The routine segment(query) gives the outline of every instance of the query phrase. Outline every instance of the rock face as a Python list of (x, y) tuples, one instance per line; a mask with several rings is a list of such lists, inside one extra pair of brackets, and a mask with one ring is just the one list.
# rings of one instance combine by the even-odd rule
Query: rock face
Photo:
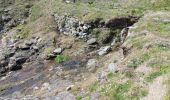
[(55, 20), (57, 23), (58, 28), (59, 32), (64, 33), (66, 35), (74, 36), (77, 37), (82, 38), (86, 38), (89, 33), (90, 28), (91, 26), (82, 22), (77, 19), (76, 18), (65, 15), (63, 16), (59, 16), (56, 14), (55, 15), (54, 14)]
[(13, 71), (21, 69), (24, 63), (28, 61), (30, 61), (39, 60), (41, 57), (39, 59), (37, 54), (41, 52), (37, 52), (41, 47), (38, 46), (39, 42), (38, 43), (38, 38), (33, 38), (28, 41), (27, 40), (23, 42), (18, 41), (20, 40), (14, 40), (12, 39), (8, 41), (7, 42), (5, 38), (2, 38), (2, 41), (5, 41), (1, 43), (0, 44), (3, 50), (0, 49), (0, 73), (3, 73), (7, 71)]
[[(24, 7), (19, 8), (11, 6), (6, 8), (2, 11), (0, 11), (0, 33), (2, 33), (6, 32), (14, 27), (15, 27), (20, 24), (24, 24), (26, 18), (29, 16), (31, 5), (27, 4), (29, 5), (24, 5)], [(21, 12), (18, 12), (20, 13), (16, 12), (17, 10)], [(20, 11), (21, 10), (25, 10), (24, 11)]]

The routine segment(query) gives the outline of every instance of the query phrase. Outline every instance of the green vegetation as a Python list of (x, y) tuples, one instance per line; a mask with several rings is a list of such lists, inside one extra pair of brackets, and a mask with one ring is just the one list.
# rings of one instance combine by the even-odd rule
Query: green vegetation
[(105, 2), (99, 2), (96, 0), (94, 0), (90, 3), (85, 4), (80, 2), (78, 2), (74, 4), (70, 3), (68, 4), (64, 3), (59, 0), (54, 0), (54, 2), (52, 2), (52, 5), (54, 9), (54, 12), (58, 12), (56, 13), (61, 14), (67, 13), (71, 15), (75, 16), (86, 21), (87, 20), (92, 20), (96, 18), (103, 18), (105, 19), (110, 18), (116, 16), (136, 15), (143, 15), (145, 11), (150, 10), (166, 10), (170, 9), (170, 5), (169, 0), (155, 0), (155, 2), (151, 2), (150, 0), (129, 0), (125, 2), (127, 3), (122, 2), (118, 0), (114, 0)]
[(30, 20), (33, 21), (34, 21), (43, 16), (43, 9), (41, 4), (37, 4), (32, 7), (32, 8)]
[(58, 63), (62, 63), (69, 60), (70, 58), (68, 56), (62, 55), (57, 55), (57, 58), (56, 56), (55, 61)]
[(150, 56), (150, 54), (148, 53), (146, 53), (142, 55), (140, 56), (142, 57), (133, 59), (128, 63), (128, 67), (136, 69), (137, 67), (146, 61), (149, 60)]

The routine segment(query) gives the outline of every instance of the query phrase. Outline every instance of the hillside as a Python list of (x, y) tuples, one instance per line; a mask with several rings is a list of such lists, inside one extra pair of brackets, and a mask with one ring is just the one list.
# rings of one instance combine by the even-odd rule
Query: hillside
[(73, 100), (170, 100), (170, 17), (170, 0), (0, 0), (0, 100)]

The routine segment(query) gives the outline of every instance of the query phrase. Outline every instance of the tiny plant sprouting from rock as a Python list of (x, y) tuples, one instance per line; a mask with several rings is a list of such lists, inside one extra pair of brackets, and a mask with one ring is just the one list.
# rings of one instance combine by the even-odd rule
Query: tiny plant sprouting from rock
[(62, 63), (69, 60), (70, 58), (68, 56), (64, 55), (57, 55), (56, 59), (55, 57), (55, 62), (60, 63)]

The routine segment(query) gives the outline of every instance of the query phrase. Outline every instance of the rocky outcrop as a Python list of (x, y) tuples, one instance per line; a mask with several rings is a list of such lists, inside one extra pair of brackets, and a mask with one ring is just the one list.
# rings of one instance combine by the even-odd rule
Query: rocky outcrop
[[(38, 37), (33, 37), (33, 38), (28, 41), (28, 40), (23, 41), (25, 42), (21, 42), (21, 40), (18, 40), (18, 39), (14, 41), (13, 39), (4, 41), (2, 45), (2, 49), (5, 49), (0, 51), (0, 73), (3, 73), (7, 71), (12, 71), (16, 70), (21, 69), (24, 63), (26, 62), (40, 60), (41, 58), (43, 59), (41, 55), (40, 54), (40, 58), (38, 57), (40, 52), (41, 52), (42, 47), (40, 45), (39, 47), (40, 40), (39, 42), (40, 38)], [(4, 40), (4, 39), (5, 38), (1, 39)]]
[[(74, 17), (68, 16), (69, 15), (60, 16), (57, 14), (55, 14), (54, 17), (57, 24), (58, 30), (59, 32), (64, 34), (67, 35), (77, 37), (83, 39), (87, 41), (87, 44), (90, 44), (97, 43), (97, 42), (102, 45), (103, 44), (107, 44), (112, 42), (112, 45), (117, 42), (123, 42), (126, 37), (128, 32), (128, 28), (126, 27), (133, 25), (138, 19), (138, 17), (132, 17), (134, 16), (116, 18), (111, 19), (106, 21), (101, 18), (97, 18), (94, 20), (89, 21), (85, 22), (81, 21), (78, 19)], [(121, 31), (122, 29), (122, 33)]]
[(58, 16), (58, 14), (56, 14), (54, 15), (55, 19), (56, 23), (57, 21), (58, 31), (66, 35), (74, 36), (77, 37), (82, 38), (86, 38), (89, 33), (90, 29), (91, 26), (87, 24), (83, 23), (85, 22), (80, 21), (77, 19), (76, 18), (65, 15), (63, 16)]
[[(4, 10), (0, 11), (0, 33), (2, 33), (6, 32), (14, 27), (15, 27), (20, 24), (24, 24), (25, 23), (25, 19), (29, 16), (30, 12), (31, 4), (28, 4), (24, 5), (24, 8), (20, 7), (22, 8), (19, 8), (11, 6), (5, 8)], [(24, 11), (21, 11), (22, 10)]]

